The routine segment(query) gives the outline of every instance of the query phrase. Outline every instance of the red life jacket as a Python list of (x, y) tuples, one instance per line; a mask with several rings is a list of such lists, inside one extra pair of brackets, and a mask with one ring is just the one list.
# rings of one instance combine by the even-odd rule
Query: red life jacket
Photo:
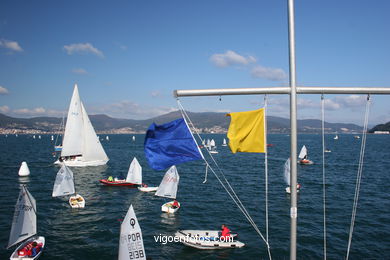
[(221, 235), (221, 237), (230, 237), (230, 231), (228, 227), (227, 229), (226, 225), (222, 230)]
[(179, 205), (178, 201), (175, 200), (172, 205), (174, 207), (179, 207)]

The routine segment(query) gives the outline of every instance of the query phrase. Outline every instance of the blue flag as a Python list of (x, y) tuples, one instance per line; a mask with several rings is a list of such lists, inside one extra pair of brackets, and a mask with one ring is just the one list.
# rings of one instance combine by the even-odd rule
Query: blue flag
[(161, 125), (151, 124), (147, 130), (144, 145), (145, 154), (150, 167), (156, 170), (163, 170), (173, 165), (174, 165), (194, 160), (202, 159), (203, 157), (199, 150), (195, 141), (183, 118), (181, 118)]

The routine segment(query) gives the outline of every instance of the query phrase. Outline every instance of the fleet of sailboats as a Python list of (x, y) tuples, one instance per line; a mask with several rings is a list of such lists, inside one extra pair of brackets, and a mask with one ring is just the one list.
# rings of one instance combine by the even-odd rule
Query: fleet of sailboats
[(60, 157), (54, 164), (58, 164), (64, 163), (68, 166), (80, 167), (105, 165), (109, 160), (101, 144), (89, 119), (88, 115), (80, 98), (77, 85), (75, 85), (69, 108), (65, 129), (63, 137), (62, 148)]

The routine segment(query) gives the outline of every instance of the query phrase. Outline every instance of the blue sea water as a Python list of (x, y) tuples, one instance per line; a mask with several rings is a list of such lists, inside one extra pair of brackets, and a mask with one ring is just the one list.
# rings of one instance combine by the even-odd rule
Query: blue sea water
[[(124, 187), (106, 187), (99, 184), (99, 179), (114, 175), (126, 174), (131, 160), (135, 155), (143, 168), (143, 181), (151, 186), (159, 185), (164, 173), (153, 171), (147, 164), (143, 151), (143, 135), (136, 135), (136, 141), (132, 142), (131, 135), (110, 135), (110, 140), (101, 140), (110, 160), (107, 166), (99, 167), (73, 168), (78, 192), (86, 199), (86, 209), (71, 209), (65, 199), (51, 197), (55, 176), (59, 168), (53, 165), (55, 158), (52, 157), (53, 145), (48, 135), (43, 135), (41, 139), (33, 139), (31, 135), (7, 136), (1, 135), (0, 140), (0, 259), (8, 259), (14, 248), (6, 249), (15, 204), (19, 191), (19, 184), (26, 184), (37, 202), (38, 218), (38, 234), (46, 237), (46, 250), (40, 259), (76, 259), (117, 259), (120, 225), (131, 203), (141, 224), (147, 257), (154, 259), (268, 259), (266, 246), (231, 200), (215, 177), (209, 174), (207, 183), (203, 184), (205, 169), (204, 163), (199, 161), (177, 165), (181, 179), (177, 196), (183, 207), (174, 215), (163, 214), (159, 209), (165, 199)], [(390, 135), (368, 135), (365, 160), (350, 259), (390, 259), (390, 160)], [(332, 152), (326, 154), (327, 206), (327, 249), (328, 259), (344, 259), (346, 253), (361, 139), (354, 139), (352, 135), (339, 135), (339, 140), (333, 140), (333, 136), (326, 135), (327, 146)], [(303, 187), (298, 196), (298, 240), (297, 259), (322, 259), (323, 252), (322, 152), (320, 135), (299, 135), (299, 146), (305, 144), (309, 151), (309, 157), (316, 164), (308, 166), (298, 166), (299, 182)], [(232, 154), (227, 147), (221, 146), (224, 135), (205, 135), (204, 138), (215, 138), (219, 152), (214, 157), (220, 166), (261, 231), (265, 234), (264, 170), (264, 155), (243, 153)], [(284, 192), (283, 165), (289, 154), (289, 135), (269, 135), (269, 140), (274, 146), (269, 148), (269, 238), (273, 259), (289, 259), (290, 209), (290, 197)], [(179, 229), (219, 229), (222, 223), (226, 223), (233, 232), (239, 233), (239, 240), (247, 244), (243, 249), (199, 250), (187, 247), (179, 243), (155, 243), (155, 236), (172, 235)], [(29, 177), (20, 178), (17, 173), (22, 160), (27, 162), (31, 172)]]

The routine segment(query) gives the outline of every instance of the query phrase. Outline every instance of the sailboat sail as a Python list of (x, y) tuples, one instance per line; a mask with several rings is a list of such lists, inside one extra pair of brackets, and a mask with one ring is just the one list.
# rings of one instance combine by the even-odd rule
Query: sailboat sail
[(121, 225), (119, 245), (119, 249), (118, 260), (125, 260), (136, 259), (145, 260), (146, 258), (141, 229), (136, 216), (132, 204), (130, 207)]
[(284, 179), (287, 185), (290, 186), (290, 158), (288, 159), (287, 160), (284, 165)]
[(84, 141), (83, 150), (82, 154), (85, 161), (88, 161), (107, 160), (108, 162), (108, 158), (102, 146), (90, 121), (87, 113), (82, 103), (81, 104), (81, 108), (83, 120), (83, 133)]
[(211, 139), (210, 144), (210, 148), (217, 146), (216, 145), (214, 139)]
[(304, 159), (307, 155), (307, 149), (305, 145), (304, 145), (301, 150), (298, 157), (301, 159)]
[(73, 173), (64, 163), (61, 168), (58, 172), (56, 178), (53, 189), (52, 197), (56, 197), (70, 195), (75, 193), (74, 181), (73, 177)]
[(129, 182), (135, 184), (142, 184), (142, 168), (137, 159), (134, 156), (134, 158), (130, 165), (126, 180), (126, 182)]
[(63, 148), (61, 152), (61, 156), (68, 156), (81, 155), (83, 152), (83, 118), (82, 113), (81, 102), (79, 94), (77, 85), (75, 85), (74, 89), (69, 108), (63, 139)]
[(158, 189), (155, 194), (157, 196), (170, 198), (175, 199), (177, 194), (179, 179), (180, 178), (175, 165), (174, 165), (169, 168), (169, 169), (164, 176), (164, 177), (159, 186)]
[(12, 224), (8, 245), (8, 248), (20, 242), (29, 238), (37, 233), (36, 210), (36, 202), (32, 195), (29, 192), (25, 186), (21, 186), (21, 190), (16, 204)]

